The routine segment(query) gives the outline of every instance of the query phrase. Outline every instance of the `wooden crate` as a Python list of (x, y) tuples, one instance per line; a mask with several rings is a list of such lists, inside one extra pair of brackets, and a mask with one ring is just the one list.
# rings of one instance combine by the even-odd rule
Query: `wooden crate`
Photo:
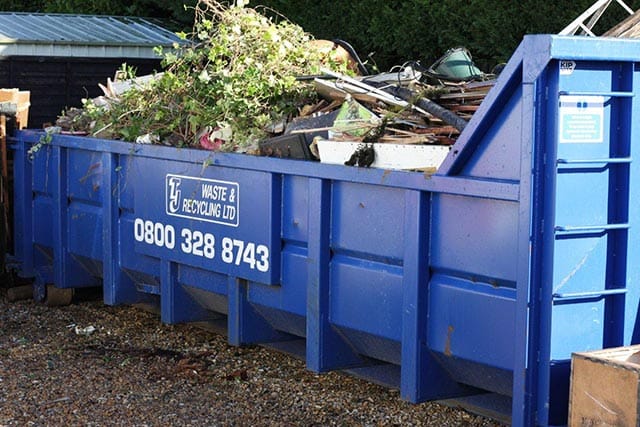
[(0, 89), (0, 102), (10, 102), (16, 104), (17, 109), (16, 118), (16, 129), (22, 129), (28, 127), (28, 119), (30, 103), (30, 91), (21, 91), (15, 87), (11, 89)]
[(573, 353), (572, 358), (570, 402), (569, 403), (569, 426), (583, 427), (590, 426), (640, 426), (640, 420), (640, 345), (635, 345), (581, 353)]

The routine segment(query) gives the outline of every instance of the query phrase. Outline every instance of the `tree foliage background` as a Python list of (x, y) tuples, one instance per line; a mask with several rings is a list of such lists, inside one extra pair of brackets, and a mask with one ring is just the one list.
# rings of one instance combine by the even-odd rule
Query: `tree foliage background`
[[(287, 19), (301, 26), (317, 38), (345, 40), (353, 46), (361, 58), (383, 71), (407, 61), (418, 60), (428, 66), (452, 47), (464, 46), (469, 49), (476, 63), (485, 71), (509, 58), (525, 34), (557, 33), (593, 4), (594, 0), (521, 0), (517, 2), (507, 2), (500, 0), (395, 0), (352, 0), (348, 2), (329, 2), (317, 0), (251, 0), (249, 6), (278, 19)], [(73, 0), (0, 0), (0, 10), (57, 13), (78, 13), (141, 16), (161, 19), (165, 27), (176, 31), (189, 29), (193, 21), (193, 12), (191, 8), (197, 0)], [(626, 12), (614, 1), (597, 27), (600, 33), (626, 17)], [(640, 8), (640, 0), (626, 0), (627, 4), (634, 10)]]

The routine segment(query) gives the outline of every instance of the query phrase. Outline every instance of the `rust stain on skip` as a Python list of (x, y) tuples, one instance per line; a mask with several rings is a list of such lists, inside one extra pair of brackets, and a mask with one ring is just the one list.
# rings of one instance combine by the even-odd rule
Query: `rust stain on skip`
[(425, 179), (426, 180), (430, 180), (435, 173), (437, 172), (437, 168), (433, 167), (430, 167), (423, 169), (423, 175)]
[(445, 344), (444, 353), (447, 356), (451, 356), (453, 355), (451, 349), (451, 337), (454, 330), (454, 326), (450, 325), (449, 324), (447, 332), (447, 336)]
[(86, 173), (83, 177), (79, 178), (79, 183), (83, 183), (89, 178), (99, 173), (100, 173), (101, 167), (102, 165), (100, 161), (89, 166)]

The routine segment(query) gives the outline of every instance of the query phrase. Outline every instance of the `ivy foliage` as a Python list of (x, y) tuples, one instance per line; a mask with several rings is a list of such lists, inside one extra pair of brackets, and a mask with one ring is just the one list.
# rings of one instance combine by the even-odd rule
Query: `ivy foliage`
[(118, 99), (105, 103), (101, 100), (86, 100), (83, 113), (73, 118), (76, 125), (89, 123), (93, 134), (102, 138), (132, 141), (146, 134), (148, 141), (177, 146), (205, 146), (202, 136), (223, 129), (225, 133), (223, 151), (253, 151), (260, 140), (267, 136), (266, 128), (271, 124), (297, 114), (299, 108), (315, 100), (316, 94), (311, 86), (298, 80), (298, 76), (318, 74), (322, 65), (344, 72), (343, 66), (331, 62), (309, 47), (312, 37), (300, 27), (286, 20), (277, 23), (245, 5), (242, 1), (227, 7), (213, 0), (201, 0), (195, 8), (195, 22), (191, 34), (179, 34), (188, 44), (177, 51), (163, 51), (165, 71), (148, 84), (136, 86), (120, 95)]

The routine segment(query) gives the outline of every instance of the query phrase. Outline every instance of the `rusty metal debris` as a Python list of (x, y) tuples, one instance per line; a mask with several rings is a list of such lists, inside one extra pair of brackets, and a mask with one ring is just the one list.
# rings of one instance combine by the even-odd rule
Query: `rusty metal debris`
[[(456, 61), (465, 60), (463, 69), (453, 69), (443, 65), (443, 59), (438, 60), (439, 67), (425, 68), (415, 61), (391, 71), (374, 75), (351, 76), (324, 69), (322, 75), (313, 77), (313, 84), (322, 101), (315, 105), (308, 105), (301, 111), (301, 115), (284, 125), (283, 135), (305, 135), (304, 141), (311, 145), (310, 153), (324, 162), (350, 165), (378, 167), (372, 160), (382, 153), (372, 151), (380, 148), (379, 144), (393, 144), (399, 146), (423, 146), (440, 147), (445, 153), (456, 140), (495, 82), (495, 75), (482, 73), (470, 62), (470, 57), (465, 49), (455, 49), (454, 53), (467, 55), (454, 57)], [(287, 138), (274, 134), (274, 138), (262, 142), (262, 155), (310, 159), (309, 152), (298, 149), (301, 139)], [(371, 149), (366, 161), (360, 162), (361, 153), (356, 148), (345, 154), (340, 146), (333, 151), (340, 151), (342, 157), (330, 160), (323, 158), (321, 147), (327, 147), (326, 143), (318, 145), (317, 139), (324, 141), (328, 140), (337, 144), (347, 142), (358, 144), (366, 143)], [(435, 158), (426, 158), (424, 167), (436, 167), (443, 157), (440, 152)], [(386, 165), (393, 164), (401, 168), (403, 163), (382, 162)], [(413, 162), (409, 168), (415, 169)]]

